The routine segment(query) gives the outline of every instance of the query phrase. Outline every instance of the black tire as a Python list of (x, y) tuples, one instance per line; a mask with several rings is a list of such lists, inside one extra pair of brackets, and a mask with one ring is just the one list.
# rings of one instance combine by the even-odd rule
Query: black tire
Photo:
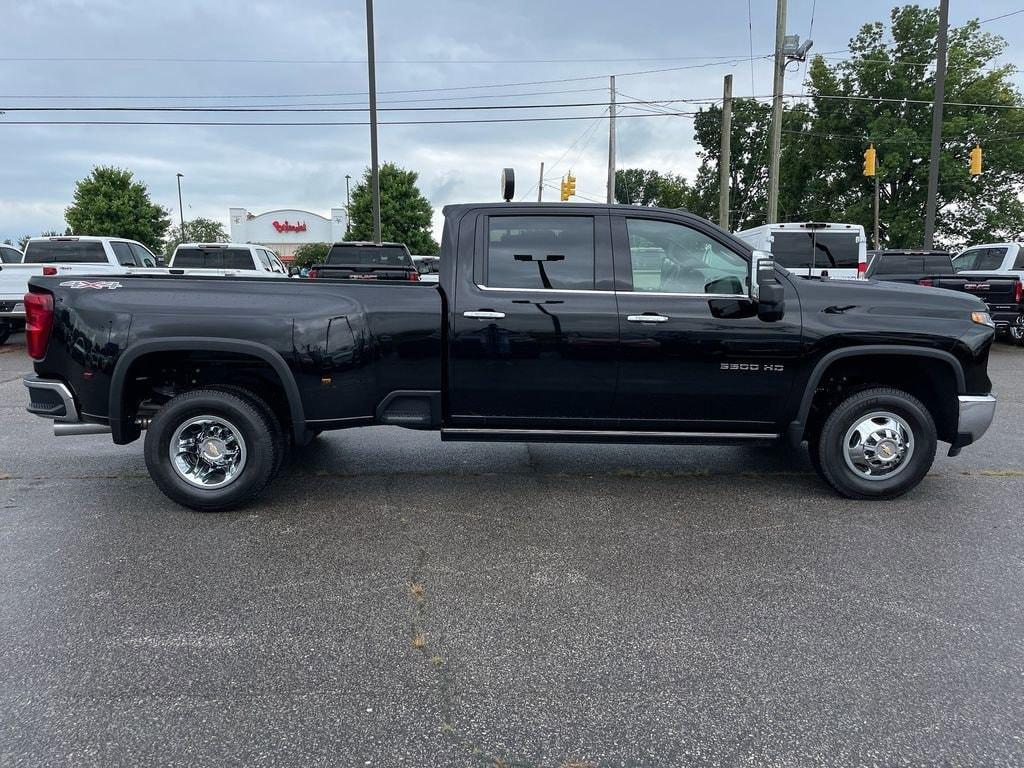
[(12, 325), (7, 322), (0, 322), (0, 347), (6, 343), (13, 331)]
[[(912, 395), (894, 388), (879, 387), (861, 391), (841, 402), (832, 412), (822, 427), (817, 440), (808, 444), (817, 454), (812, 463), (823, 479), (841, 495), (855, 499), (891, 499), (904, 494), (920, 483), (933, 463), (937, 445), (937, 434), (933, 418), (924, 405)], [(861, 473), (850, 465), (858, 466), (857, 459), (851, 458), (848, 464), (847, 438), (857, 425), (866, 422), (869, 416), (882, 413), (896, 416), (909, 433), (907, 457), (901, 462), (893, 462), (894, 469), (885, 469), (885, 459), (879, 460), (879, 474), (870, 480), (865, 476), (872, 471), (869, 466)], [(891, 423), (891, 419), (879, 416), (872, 425)], [(878, 456), (889, 448), (879, 444)], [(856, 435), (851, 435), (851, 441), (860, 441)]]
[(272, 479), (277, 477), (283, 465), (288, 459), (290, 455), (292, 442), (288, 433), (282, 426), (280, 421), (268, 404), (254, 393), (244, 387), (231, 385), (216, 385), (215, 389), (222, 391), (229, 392), (249, 401), (253, 406), (262, 410), (269, 423), (273, 426), (274, 440), (278, 452), (272, 475)]
[(1024, 315), (1018, 315), (1008, 330), (1008, 341), (1018, 346), (1024, 346)]
[[(243, 506), (260, 494), (273, 477), (274, 467), (281, 465), (276, 436), (280, 431), (274, 419), (268, 416), (269, 410), (252, 397), (217, 389), (204, 389), (184, 393), (172, 399), (158, 411), (146, 433), (144, 454), (148, 470), (155, 483), (168, 498), (186, 507), (203, 512), (219, 512)], [(237, 431), (240, 443), (244, 448), (244, 459), (236, 476), (219, 487), (201, 487), (186, 480), (171, 462), (170, 447), (177, 431), (190, 421), (200, 417), (209, 417), (214, 420), (225, 422)], [(214, 480), (220, 477), (226, 478), (226, 473), (214, 474)]]

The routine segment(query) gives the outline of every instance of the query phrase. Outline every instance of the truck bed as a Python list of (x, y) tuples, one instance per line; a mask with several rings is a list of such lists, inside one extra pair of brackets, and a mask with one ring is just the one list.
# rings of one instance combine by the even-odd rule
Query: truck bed
[(383, 398), (396, 389), (441, 390), (441, 299), (436, 285), (415, 283), (363, 283), (347, 281), (206, 277), (183, 275), (118, 275), (114, 289), (61, 285), (61, 278), (32, 278), (32, 289), (43, 289), (54, 294), (54, 326), (46, 357), (35, 366), (39, 375), (73, 379), (83, 413), (92, 420), (118, 419), (110, 407), (114, 377), (126, 378), (120, 386), (129, 387), (146, 353), (181, 346), (181, 340), (194, 339), (208, 348), (212, 339), (230, 364), (250, 353), (286, 366), (293, 374), (309, 429), (328, 428), (346, 420), (373, 418)]

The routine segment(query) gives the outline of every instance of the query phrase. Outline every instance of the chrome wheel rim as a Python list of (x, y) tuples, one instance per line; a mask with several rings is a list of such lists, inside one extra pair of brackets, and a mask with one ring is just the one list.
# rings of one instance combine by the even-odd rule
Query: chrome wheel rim
[(848, 467), (858, 477), (873, 481), (888, 480), (903, 471), (908, 465), (914, 451), (914, 436), (909, 424), (902, 418), (890, 412), (878, 411), (859, 418), (847, 432), (843, 444), (844, 459)]
[(1014, 341), (1019, 343), (1024, 340), (1024, 316), (1018, 316), (1015, 321), (1010, 327), (1010, 333), (1011, 337)]
[(240, 430), (230, 422), (218, 416), (204, 415), (189, 419), (176, 430), (170, 441), (169, 452), (171, 464), (178, 476), (192, 486), (206, 490), (215, 490), (226, 486), (238, 479), (246, 464), (246, 445)]

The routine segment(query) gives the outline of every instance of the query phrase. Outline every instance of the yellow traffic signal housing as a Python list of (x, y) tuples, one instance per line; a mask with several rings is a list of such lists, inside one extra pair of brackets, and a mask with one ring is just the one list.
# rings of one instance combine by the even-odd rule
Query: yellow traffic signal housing
[(560, 201), (567, 201), (569, 198), (568, 185), (564, 178), (563, 178), (560, 184)]
[(975, 176), (982, 174), (982, 148), (977, 144), (970, 152), (970, 175)]
[(567, 191), (569, 196), (574, 196), (576, 193), (576, 177), (570, 172), (567, 177), (566, 181), (567, 185)]
[(875, 176), (876, 172), (876, 151), (872, 143), (864, 153), (863, 174), (866, 176)]

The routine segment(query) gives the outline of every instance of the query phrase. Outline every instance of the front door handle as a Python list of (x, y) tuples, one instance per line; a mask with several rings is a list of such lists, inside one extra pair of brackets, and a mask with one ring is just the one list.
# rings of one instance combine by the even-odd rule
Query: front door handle
[(640, 315), (630, 315), (626, 317), (629, 322), (644, 323), (660, 323), (667, 322), (670, 318), (666, 316), (658, 314), (644, 314)]
[(505, 318), (505, 313), (491, 310), (480, 310), (476, 311), (467, 311), (463, 313), (463, 316), (467, 318), (484, 319), (501, 319)]

